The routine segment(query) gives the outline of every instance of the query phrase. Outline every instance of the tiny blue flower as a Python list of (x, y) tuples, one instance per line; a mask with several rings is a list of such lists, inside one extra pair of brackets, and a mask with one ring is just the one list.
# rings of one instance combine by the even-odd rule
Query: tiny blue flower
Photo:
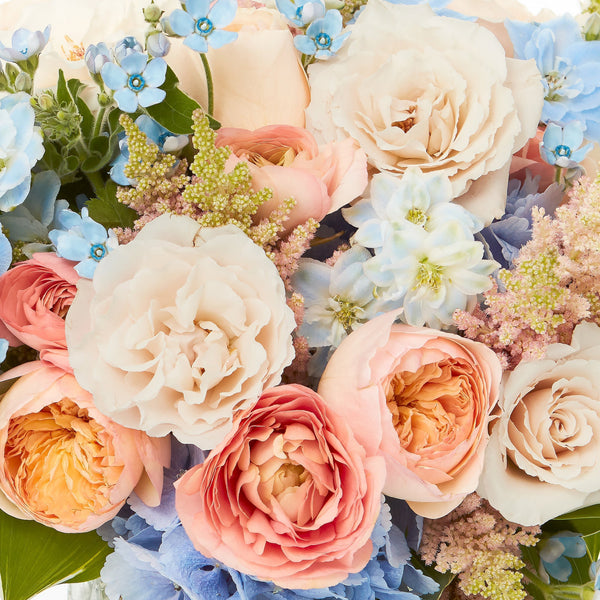
[(310, 56), (314, 56), (318, 59), (325, 59), (334, 55), (339, 49), (351, 32), (342, 33), (343, 25), (343, 20), (341, 14), (338, 10), (328, 10), (323, 18), (318, 19), (312, 22), (307, 29), (306, 35), (299, 35), (294, 38), (294, 44), (297, 49), (304, 54)]
[(279, 11), (290, 21), (298, 27), (304, 27), (315, 20), (325, 16), (326, 8), (323, 0), (276, 0), (276, 5)]
[(92, 279), (97, 265), (107, 254), (118, 246), (118, 241), (115, 234), (112, 230), (107, 231), (103, 226), (89, 217), (88, 210), (84, 207), (81, 211), (81, 215), (67, 209), (60, 212), (57, 219), (62, 229), (55, 229), (49, 232), (49, 237), (56, 248), (57, 256), (80, 263), (75, 266), (76, 272), (82, 277)]
[(114, 97), (120, 109), (127, 113), (135, 112), (139, 106), (146, 107), (162, 102), (167, 92), (157, 87), (165, 81), (167, 65), (163, 58), (155, 58), (149, 61), (147, 55), (138, 52), (127, 55), (118, 65), (111, 62), (104, 64), (101, 70), (101, 76), (108, 88), (115, 90)]
[(568, 580), (572, 572), (572, 566), (566, 557), (580, 558), (586, 555), (586, 545), (581, 535), (572, 532), (564, 531), (552, 536), (544, 542), (539, 554), (541, 560), (540, 565), (540, 575), (548, 582), (548, 574), (558, 580), (564, 582)]
[(23, 28), (17, 29), (13, 34), (11, 41), (11, 47), (7, 47), (0, 42), (0, 58), (10, 62), (21, 62), (39, 54), (48, 42), (50, 33), (50, 26), (47, 26), (43, 32), (39, 31), (33, 31)]
[(121, 63), (124, 58), (132, 54), (139, 53), (143, 53), (143, 48), (141, 44), (132, 36), (128, 36), (123, 38), (115, 44), (114, 51), (114, 55), (117, 62)]
[(3, 338), (0, 338), (0, 362), (2, 362), (5, 360), (9, 344), (7, 340)]
[(169, 26), (178, 36), (185, 36), (184, 44), (196, 51), (202, 53), (207, 52), (209, 43), (213, 48), (219, 48), (237, 39), (237, 33), (221, 29), (231, 23), (237, 10), (237, 0), (217, 0), (211, 7), (210, 0), (188, 0), (185, 4), (185, 10), (177, 9), (169, 16)]
[(584, 128), (583, 124), (577, 121), (572, 121), (563, 127), (554, 123), (549, 123), (546, 128), (540, 148), (540, 152), (543, 159), (551, 165), (555, 165), (561, 168), (572, 168), (582, 161), (586, 155), (593, 146), (591, 143), (584, 146), (580, 147), (584, 140)]
[(168, 54), (171, 44), (165, 34), (161, 32), (157, 32), (150, 35), (147, 39), (147, 50), (150, 56), (155, 57), (163, 57)]
[(87, 47), (85, 53), (84, 58), (87, 68), (92, 75), (99, 74), (104, 64), (111, 62), (111, 55), (109, 50), (105, 43), (102, 42), (96, 45), (93, 44)]

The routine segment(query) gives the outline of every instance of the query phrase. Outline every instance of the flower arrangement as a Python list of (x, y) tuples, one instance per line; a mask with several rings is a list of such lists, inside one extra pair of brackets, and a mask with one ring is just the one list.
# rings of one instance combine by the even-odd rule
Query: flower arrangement
[(577, 15), (531, 14), (516, 2), (496, 0), (243, 0), (81, 0), (10, 0), (0, 8), (0, 576), (4, 600), (26, 600), (58, 582), (89, 582), (97, 597), (112, 600), (285, 600), (592, 599), (600, 594), (600, 6), (593, 0)]

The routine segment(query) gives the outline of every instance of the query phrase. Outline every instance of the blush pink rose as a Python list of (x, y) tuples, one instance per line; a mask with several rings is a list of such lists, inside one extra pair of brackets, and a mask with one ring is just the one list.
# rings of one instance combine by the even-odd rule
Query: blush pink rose
[(318, 391), (328, 404), (359, 426), (354, 433), (369, 454), (377, 452), (385, 458), (387, 473), (384, 494), (407, 500), (416, 513), (431, 518), (442, 516), (457, 506), (465, 496), (476, 489), (483, 464), (483, 455), (488, 439), (487, 429), (491, 412), (497, 400), (502, 371), (496, 355), (484, 345), (449, 333), (394, 323), (397, 311), (376, 317), (348, 336), (332, 356), (321, 379)]
[(220, 128), (215, 142), (219, 146), (228, 146), (236, 158), (248, 162), (254, 187), (255, 191), (268, 186), (273, 192), (273, 198), (261, 206), (258, 213), (259, 218), (267, 217), (284, 199), (293, 197), (296, 203), (285, 226), (288, 231), (312, 217), (318, 221), (358, 197), (366, 187), (368, 180), (366, 156), (351, 139), (319, 146), (312, 135), (305, 129), (288, 125), (270, 125), (252, 131), (236, 128)]
[[(63, 532), (82, 532), (94, 529), (113, 518), (133, 490), (147, 504), (155, 506), (159, 504), (163, 478), (163, 467), (170, 465), (170, 443), (168, 438), (150, 438), (143, 433), (117, 425), (96, 409), (91, 395), (79, 386), (73, 375), (55, 367), (36, 362), (27, 365), (29, 372), (17, 379), (0, 401), (0, 508), (17, 518), (32, 519)], [(10, 371), (3, 375), (4, 380), (10, 379), (14, 374)], [(19, 374), (25, 369), (17, 367)]]
[(40, 352), (40, 360), (60, 367), (65, 370), (70, 370), (65, 337), (65, 323), (64, 318), (74, 298), (76, 291), (76, 284), (79, 278), (70, 261), (58, 257), (53, 253), (37, 253), (29, 260), (19, 263), (0, 277), (0, 336), (7, 338), (11, 346), (25, 344)]
[(355, 438), (346, 420), (333, 412), (320, 396), (310, 389), (297, 385), (285, 385), (267, 390), (252, 408), (240, 414), (232, 430), (223, 443), (214, 449), (203, 464), (190, 469), (176, 484), (176, 508), (184, 527), (198, 551), (235, 569), (286, 588), (306, 589), (330, 586), (343, 581), (348, 574), (360, 571), (370, 559), (372, 548), (370, 537), (379, 512), (386, 467), (381, 457), (369, 455)]
[(538, 127), (536, 135), (529, 140), (527, 142), (520, 151), (514, 154), (510, 166), (510, 179), (517, 179), (524, 183), (527, 171), (534, 177), (539, 176), (540, 180), (538, 185), (539, 191), (544, 191), (554, 182), (555, 168), (543, 160), (540, 153), (540, 144), (543, 138), (545, 127)]

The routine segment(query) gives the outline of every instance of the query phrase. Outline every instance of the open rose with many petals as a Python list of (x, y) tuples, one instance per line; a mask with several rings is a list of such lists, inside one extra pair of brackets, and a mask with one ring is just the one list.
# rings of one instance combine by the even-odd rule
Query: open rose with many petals
[(358, 425), (355, 435), (368, 452), (377, 452), (386, 459), (387, 473), (384, 494), (407, 500), (416, 513), (435, 519), (449, 512), (477, 487), (483, 463), (483, 453), (488, 440), (487, 427), (491, 411), (496, 403), (501, 375), (501, 367), (495, 354), (483, 344), (440, 331), (394, 323), (396, 312), (376, 317), (348, 336), (332, 356), (322, 376), (318, 391), (330, 405)]
[(499, 404), (499, 415), (492, 425), (490, 442), (485, 457), (485, 467), (478, 492), (509, 520), (525, 525), (539, 525), (563, 513), (600, 502), (600, 365), (600, 328), (592, 323), (582, 323), (575, 328), (571, 345), (555, 344), (549, 346), (544, 359), (520, 363), (515, 370), (506, 375)]
[(112, 251), (98, 265), (92, 281), (81, 280), (66, 322), (70, 363), (80, 384), (93, 394), (97, 407), (121, 425), (146, 431), (149, 435), (162, 436), (172, 431), (180, 441), (209, 449), (222, 440), (230, 426), (234, 412), (252, 404), (266, 387), (279, 383), (282, 371), (291, 362), (293, 355), (291, 336), (295, 323), (292, 311), (287, 305), (283, 283), (274, 265), (260, 248), (235, 226), (203, 228), (186, 216), (164, 215), (146, 225), (133, 241)]
[(228, 146), (235, 158), (248, 163), (252, 177), (253, 188), (257, 190), (267, 187), (273, 191), (273, 198), (258, 209), (257, 218), (265, 218), (285, 199), (293, 197), (296, 203), (285, 225), (287, 231), (311, 218), (320, 221), (328, 214), (337, 210), (359, 196), (365, 189), (368, 180), (365, 154), (350, 139), (322, 146), (318, 146), (312, 135), (306, 129), (285, 125), (271, 125), (253, 131), (236, 128), (220, 128), (215, 141), (218, 146)]
[(19, 518), (32, 519), (63, 532), (81, 532), (95, 529), (115, 516), (133, 490), (149, 505), (159, 504), (163, 478), (163, 468), (169, 465), (170, 445), (168, 438), (152, 439), (141, 432), (124, 428), (114, 423), (95, 408), (92, 396), (80, 387), (74, 377), (58, 368), (38, 363), (31, 363), (4, 374), (3, 379), (9, 379), (14, 372), (30, 371), (18, 379), (0, 400), (0, 508)]
[(221, 444), (213, 450), (204, 463), (189, 470), (176, 484), (176, 507), (186, 532), (200, 552), (240, 571), (286, 588), (303, 589), (326, 587), (340, 583), (348, 574), (360, 571), (370, 559), (372, 548), (370, 537), (380, 509), (381, 490), (385, 476), (385, 466), (381, 457), (370, 455), (356, 440), (346, 420), (333, 412), (325, 401), (310, 389), (297, 385), (287, 385), (267, 390), (250, 410), (240, 414), (233, 430)]
[(417, 166), (424, 172), (439, 173), (449, 177), (456, 200), (487, 223), (503, 214), (511, 155), (533, 136), (541, 114), (543, 93), (540, 75), (534, 62), (507, 58), (501, 44), (491, 32), (476, 23), (437, 16), (427, 5), (408, 6), (379, 0), (370, 0), (353, 25), (350, 38), (331, 60), (310, 66), (311, 102), (307, 110), (307, 126), (321, 142), (350, 137), (358, 142), (367, 155), (370, 164), (380, 170), (401, 174), (410, 166)]

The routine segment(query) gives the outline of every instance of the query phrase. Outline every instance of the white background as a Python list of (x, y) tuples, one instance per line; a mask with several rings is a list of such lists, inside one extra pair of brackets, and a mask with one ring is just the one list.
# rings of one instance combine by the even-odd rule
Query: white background
[[(566, 12), (570, 12), (576, 14), (580, 12), (580, 4), (579, 0), (520, 0), (534, 14), (543, 8), (548, 8), (559, 14)], [(35, 597), (35, 600), (67, 600), (67, 586), (61, 585), (41, 593)], [(1, 3), (7, 0), (0, 0)]]

